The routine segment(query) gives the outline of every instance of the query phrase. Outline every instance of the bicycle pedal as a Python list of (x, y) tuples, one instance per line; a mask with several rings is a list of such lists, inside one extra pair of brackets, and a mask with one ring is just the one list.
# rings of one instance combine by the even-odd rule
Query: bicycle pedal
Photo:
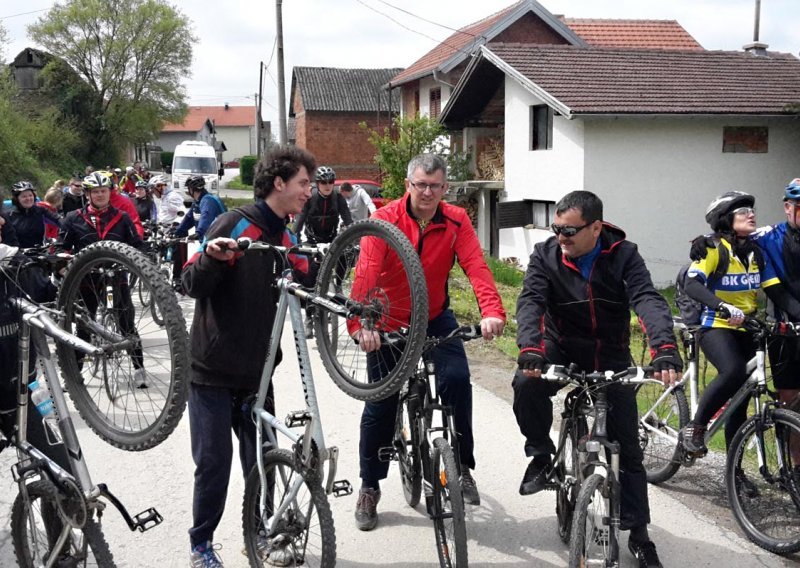
[(309, 412), (305, 410), (301, 411), (294, 411), (289, 413), (285, 419), (285, 423), (287, 427), (292, 428), (296, 427), (303, 426), (311, 420), (311, 416)]
[(160, 524), (164, 520), (160, 513), (154, 508), (150, 508), (134, 516), (135, 524), (134, 522), (135, 528), (142, 532), (144, 532)]
[(335, 497), (340, 497), (350, 495), (354, 492), (351, 483), (347, 480), (338, 480), (333, 482), (332, 488), (332, 492)]
[(397, 451), (394, 447), (384, 447), (379, 449), (378, 453), (378, 457), (381, 462), (387, 462), (394, 461), (398, 460), (398, 456)]

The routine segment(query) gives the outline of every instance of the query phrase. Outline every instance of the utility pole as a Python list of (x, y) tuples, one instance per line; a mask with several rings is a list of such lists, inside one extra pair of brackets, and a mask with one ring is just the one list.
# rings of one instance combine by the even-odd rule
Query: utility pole
[(755, 5), (755, 17), (754, 32), (753, 43), (759, 43), (760, 23), (760, 12), (761, 0), (756, 0)]
[(285, 94), (284, 62), (283, 41), (282, 16), (282, 0), (276, 0), (276, 8), (277, 34), (276, 38), (277, 50), (278, 96), (278, 120), (279, 140), (280, 144), (285, 144), (288, 138), (287, 131), (287, 118)]
[(260, 159), (262, 151), (262, 100), (263, 78), (264, 64), (262, 60), (260, 63), (259, 82), (259, 91), (256, 97), (256, 125), (257, 147), (257, 155)]

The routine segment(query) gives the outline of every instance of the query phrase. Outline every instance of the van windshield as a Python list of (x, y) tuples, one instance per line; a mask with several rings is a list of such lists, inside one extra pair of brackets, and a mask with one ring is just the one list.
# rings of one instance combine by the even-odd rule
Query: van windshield
[(185, 156), (174, 156), (172, 172), (177, 173), (217, 174), (216, 159), (207, 157)]

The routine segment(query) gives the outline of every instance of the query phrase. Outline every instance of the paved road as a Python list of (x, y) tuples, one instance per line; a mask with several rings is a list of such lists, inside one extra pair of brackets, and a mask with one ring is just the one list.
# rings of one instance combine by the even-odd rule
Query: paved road
[[(517, 494), (518, 482), (527, 462), (521, 452), (522, 442), (509, 404), (485, 389), (475, 386), (474, 398), (478, 468), (475, 473), (482, 495), (482, 506), (468, 508), (469, 555), (472, 566), (515, 567), (565, 567), (569, 555), (555, 531), (554, 494), (550, 492), (523, 498)], [(133, 514), (153, 505), (164, 515), (164, 524), (142, 534), (129, 532), (117, 513), (110, 509), (104, 518), (104, 531), (120, 567), (175, 567), (187, 565), (188, 541), (186, 532), (191, 520), (191, 492), (193, 469), (189, 448), (188, 421), (184, 418), (175, 433), (159, 447), (140, 453), (129, 453), (106, 446), (78, 420), (79, 433), (95, 482), (105, 482)], [(413, 510), (404, 503), (396, 468), (392, 468), (389, 479), (384, 483), (378, 528), (369, 534), (357, 531), (353, 522), (355, 495), (331, 500), (337, 532), (338, 565), (347, 568), (374, 566), (437, 567), (432, 526), (420, 506)], [(770, 567), (797, 566), (796, 561), (782, 559), (750, 544), (737, 533), (686, 507), (681, 501), (692, 498), (651, 487), (652, 532), (666, 567)], [(361, 404), (339, 391), (325, 375), (315, 350), (311, 351), (327, 441), (340, 448), (340, 476), (357, 485), (357, 435)], [(242, 475), (235, 462), (226, 512), (215, 538), (223, 547), (220, 553), (227, 567), (246, 567), (241, 534)], [(15, 457), (6, 451), (0, 457), (0, 567), (15, 566), (8, 527), (11, 503), (17, 491), (7, 472)], [(288, 332), (283, 341), (285, 360), (275, 375), (278, 415), (301, 408), (302, 390), (297, 380), (297, 366), (289, 355), (293, 348)], [(622, 567), (636, 566), (630, 554), (623, 552)], [(192, 305), (184, 300), (188, 312)]]

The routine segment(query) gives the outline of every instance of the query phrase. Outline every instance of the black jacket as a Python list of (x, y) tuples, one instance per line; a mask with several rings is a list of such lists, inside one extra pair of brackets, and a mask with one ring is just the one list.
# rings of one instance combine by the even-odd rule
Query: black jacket
[(56, 226), (61, 226), (61, 220), (56, 214), (45, 208), (34, 205), (30, 209), (25, 209), (13, 206), (9, 213), (9, 219), (15, 230), (21, 248), (29, 248), (43, 244), (45, 232), (45, 223), (48, 222)]
[(534, 246), (517, 306), (517, 341), (521, 350), (531, 350), (544, 353), (544, 340), (553, 341), (569, 359), (587, 371), (621, 370), (630, 365), (631, 357), (629, 345), (631, 306), (642, 321), (652, 349), (675, 345), (672, 316), (667, 302), (654, 288), (649, 272), (634, 243), (626, 240), (624, 231), (606, 223), (601, 233), (601, 250), (592, 267), (588, 282), (573, 262), (562, 253), (556, 236)]
[(337, 234), (340, 216), (345, 226), (352, 224), (352, 218), (346, 201), (342, 195), (335, 190), (328, 197), (323, 196), (315, 189), (311, 197), (306, 203), (301, 213), (297, 216), (294, 226), (294, 232), (299, 236), (305, 225), (307, 241), (314, 243), (331, 243)]
[(94, 214), (90, 207), (71, 212), (63, 222), (60, 238), (64, 243), (65, 248), (75, 253), (89, 245), (102, 240), (122, 242), (139, 249), (143, 248), (143, 242), (138, 233), (133, 222), (127, 214), (110, 205), (98, 215)]
[(86, 198), (83, 192), (78, 195), (73, 195), (70, 191), (65, 191), (64, 193), (62, 205), (62, 212), (65, 216), (73, 211), (82, 209), (86, 204)]
[[(203, 253), (205, 241), (200, 251), (189, 260), (182, 273), (182, 281), (188, 295), (197, 299), (190, 335), (191, 345), (191, 382), (198, 384), (254, 391), (258, 388), (261, 372), (266, 358), (278, 297), (275, 281), (276, 274), (282, 270), (281, 257), (271, 252), (240, 253), (230, 262), (221, 262)], [(219, 237), (241, 238), (246, 237), (278, 245), (293, 244), (285, 222), (261, 201), (220, 215), (206, 235), (206, 241)], [(295, 268), (307, 272), (307, 262), (304, 257), (296, 258)]]

